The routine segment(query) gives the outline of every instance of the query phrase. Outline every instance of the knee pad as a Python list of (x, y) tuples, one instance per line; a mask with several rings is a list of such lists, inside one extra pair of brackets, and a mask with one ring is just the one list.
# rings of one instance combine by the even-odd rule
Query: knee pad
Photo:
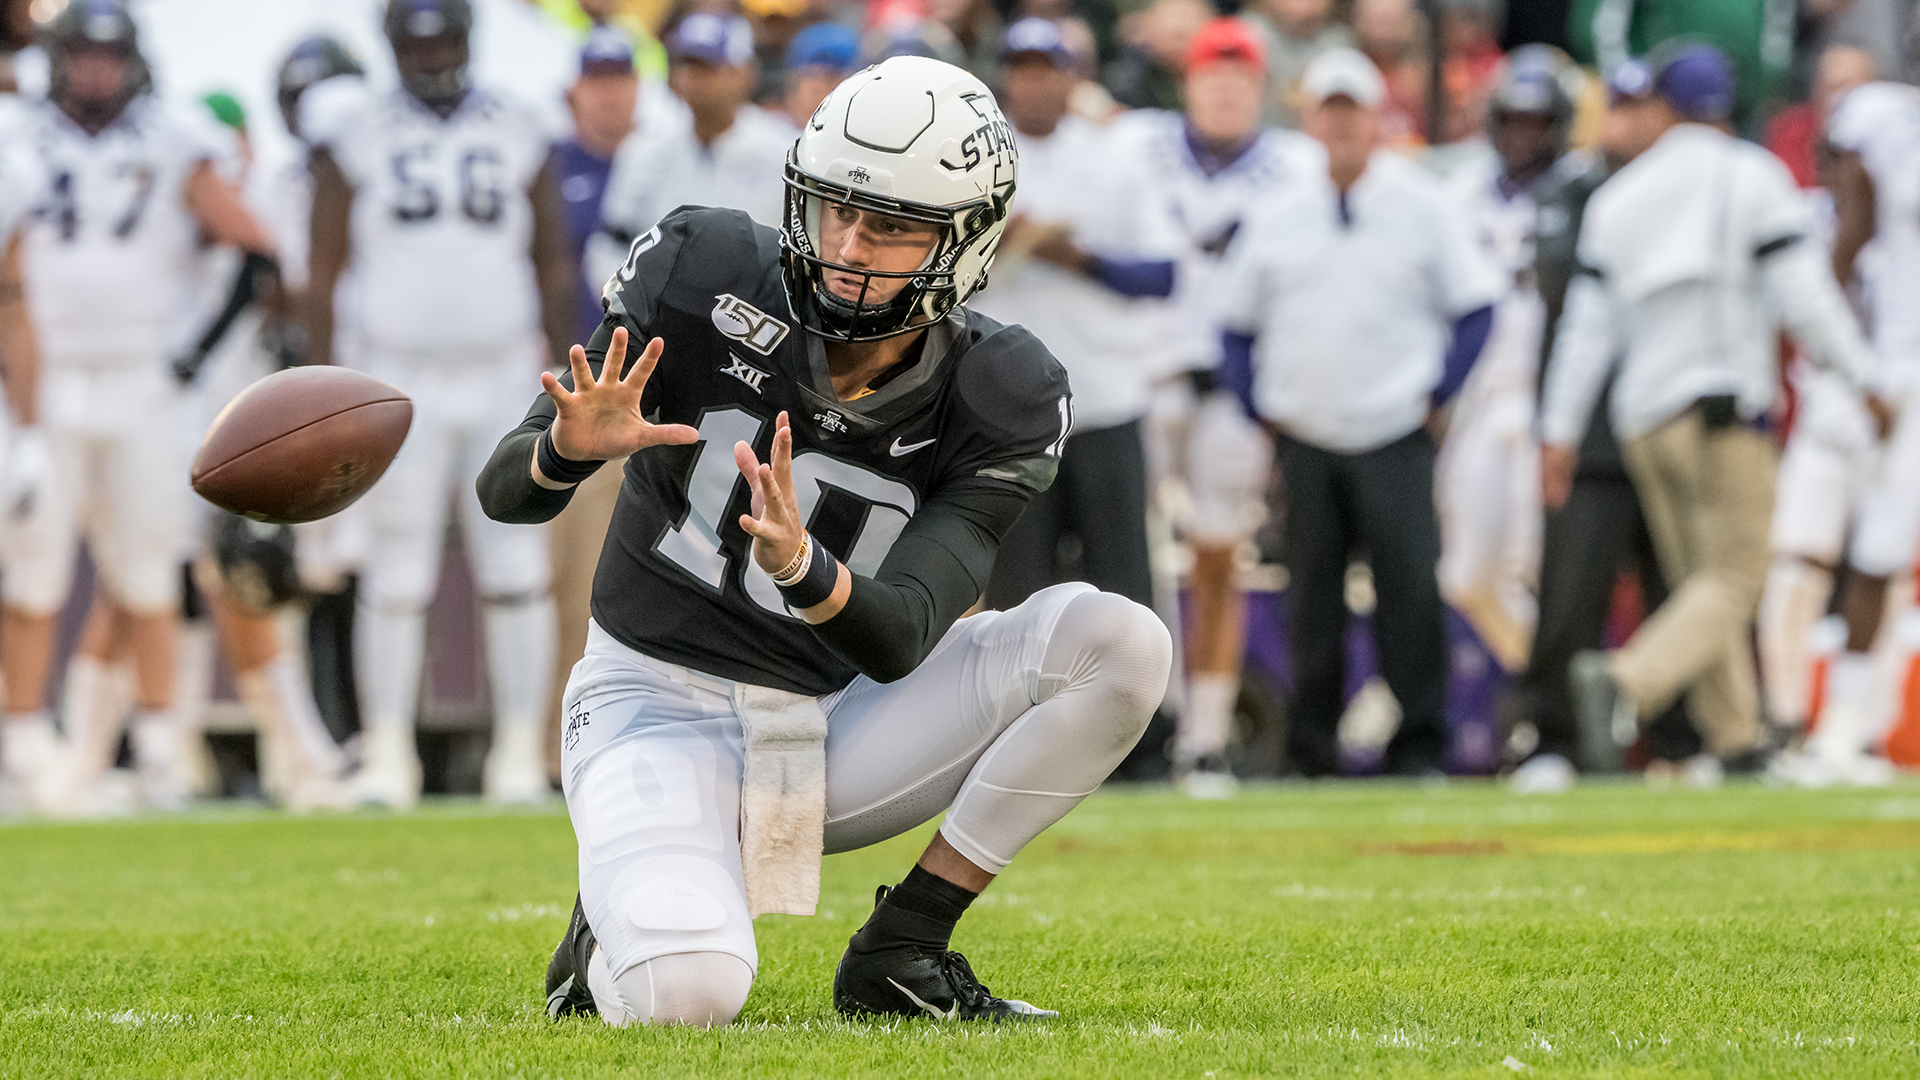
[(697, 952), (666, 954), (634, 966), (617, 977), (608, 978), (603, 952), (596, 951), (589, 965), (588, 982), (603, 1021), (618, 1028), (636, 1023), (659, 1025), (680, 1024), (701, 1027), (723, 1026), (731, 1022), (743, 1007), (755, 976), (746, 961), (729, 953)]
[(1060, 689), (1089, 687), (1109, 699), (1115, 724), (1127, 727), (1128, 738), (1137, 738), (1165, 696), (1171, 671), (1172, 643), (1167, 628), (1152, 610), (1113, 593), (1088, 592), (1074, 596), (1063, 611), (1048, 644), (1043, 665), (1042, 684), (1055, 680)]
[[(624, 866), (608, 885), (591, 870), (582, 878), (583, 895), (601, 950), (608, 955), (609, 973), (617, 978), (629, 968), (663, 955), (721, 953), (735, 957), (751, 972), (758, 960), (743, 884), (717, 858), (679, 852), (640, 857)], [(596, 855), (604, 856), (610, 849), (603, 845), (590, 850), (583, 846), (583, 865)]]

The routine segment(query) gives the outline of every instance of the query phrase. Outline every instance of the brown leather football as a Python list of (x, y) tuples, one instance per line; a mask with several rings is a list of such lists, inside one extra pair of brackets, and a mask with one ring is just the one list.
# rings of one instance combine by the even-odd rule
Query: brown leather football
[(215, 419), (196, 454), (191, 473), (193, 489), (216, 506), (258, 521), (289, 524), (318, 520), (342, 510), (362, 495), (382, 476), (401, 447), (412, 421), (412, 403), (398, 387), (356, 371), (332, 366), (304, 366), (277, 372), (251, 385), (226, 406)]

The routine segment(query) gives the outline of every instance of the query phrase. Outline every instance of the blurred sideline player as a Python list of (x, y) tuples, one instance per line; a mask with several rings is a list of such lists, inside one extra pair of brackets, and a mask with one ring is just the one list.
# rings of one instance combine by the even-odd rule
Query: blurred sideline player
[(643, 132), (627, 140), (616, 155), (602, 205), (601, 230), (588, 243), (585, 265), (588, 281), (602, 283), (621, 265), (630, 244), (674, 208), (687, 204), (742, 209), (764, 225), (777, 222), (782, 201), (777, 174), (795, 132), (783, 117), (748, 103), (755, 80), (752, 28), (745, 18), (697, 11), (684, 18), (667, 36), (671, 88), (690, 108), (692, 123)]
[(1568, 148), (1581, 79), (1572, 61), (1551, 46), (1525, 46), (1510, 54), (1492, 95), (1486, 124), (1492, 152), (1464, 167), (1450, 179), (1484, 251), (1505, 276), (1508, 289), (1497, 305), (1490, 337), (1454, 404), (1436, 466), (1436, 488), (1442, 534), (1439, 580), (1444, 598), (1465, 616), (1507, 672), (1523, 668), (1538, 614), (1534, 588), (1540, 556), (1541, 507), (1539, 503), (1538, 450), (1533, 440), (1534, 398), (1544, 311), (1534, 280), (1535, 188)]
[(1877, 672), (1872, 650), (1880, 632), (1890, 581), (1913, 567), (1920, 550), (1920, 309), (1913, 301), (1920, 292), (1920, 104), (1920, 89), (1885, 81), (1857, 87), (1846, 94), (1828, 122), (1827, 139), (1834, 153), (1832, 190), (1838, 227), (1833, 253), (1834, 276), (1844, 285), (1852, 285), (1862, 248), (1870, 241), (1878, 248), (1873, 280), (1871, 334), (1877, 366), (1872, 385), (1896, 408), (1892, 430), (1865, 477), (1847, 553), (1849, 569), (1839, 604), (1848, 629), (1844, 650), (1831, 662), (1820, 720), (1801, 754), (1782, 762), (1782, 774), (1797, 782), (1816, 786), (1829, 783), (1882, 784), (1892, 781), (1891, 763), (1869, 752), (1897, 715), (1892, 688)]
[[(262, 785), (267, 794), (298, 811), (343, 804), (345, 759), (318, 712), (301, 660), (283, 647), (276, 609), (298, 596), (292, 529), (249, 521), (192, 501), (193, 539), (183, 553), (204, 608), (197, 618), (189, 603), (180, 644), (176, 703), (183, 735), (191, 741), (204, 717), (213, 676), (215, 638), (229, 663), (240, 698), (258, 725)], [(199, 306), (208, 324), (171, 366), (190, 403), (181, 435), (190, 448), (221, 408), (251, 382), (290, 361), (284, 350), (287, 313), (274, 260), (216, 247), (202, 253), (197, 271), (205, 288)], [(97, 808), (95, 785), (110, 762), (131, 697), (130, 618), (104, 591), (97, 590), (81, 642), (67, 670), (63, 696), (64, 731), (72, 754), (71, 809)], [(231, 181), (257, 208), (267, 201), (252, 161), (244, 113), (232, 98), (213, 94), (206, 102), (220, 120), (235, 130), (239, 148)], [(172, 781), (146, 778), (148, 787), (203, 783), (190, 745), (175, 766), (182, 775)]]
[[(359, 729), (353, 653), (353, 625), (356, 613), (357, 576), (368, 557), (369, 530), (364, 500), (325, 519), (294, 526), (296, 563), (302, 587), (308, 592), (308, 660), (316, 700), (332, 731), (339, 735)], [(269, 178), (263, 200), (281, 252), (280, 284), (290, 309), (304, 315), (315, 298), (309, 292), (309, 256), (314, 182), (300, 116), (307, 110), (321, 108), (328, 94), (358, 95), (366, 73), (359, 59), (337, 40), (324, 35), (299, 41), (283, 61), (277, 78), (276, 101), (283, 124), (299, 143), (299, 154)], [(350, 265), (337, 279), (331, 296), (333, 317), (331, 363), (357, 369), (364, 367), (363, 347), (356, 320), (360, 307), (355, 273)], [(304, 356), (308, 352), (305, 320), (282, 327), (294, 351)]]
[(1010, 217), (992, 281), (974, 304), (975, 310), (1003, 322), (1020, 325), (1041, 338), (1075, 382), (1072, 424), (1054, 485), (1037, 495), (1003, 540), (986, 596), (988, 606), (1007, 610), (1075, 571), (1058, 556), (1064, 536), (1080, 541), (1079, 579), (1150, 607), (1153, 595), (1146, 531), (1146, 472), (1141, 422), (1149, 407), (1150, 377), (1165, 346), (1157, 305), (1173, 292), (1180, 239), (1168, 204), (1154, 189), (1143, 162), (1110, 134), (1068, 110), (1081, 61), (1054, 22), (1028, 17), (1007, 28), (998, 99), (1017, 135), (1021, 160), (1021, 208)]
[[(19, 118), (10, 112), (0, 117), (0, 388), (4, 389), (6, 408), (0, 411), (0, 556), (4, 554), (15, 517), (30, 506), (47, 481), (51, 466), (44, 432), (38, 425), (39, 352), (25, 299), (22, 270), (25, 227), (45, 191), (47, 176), (40, 160), (14, 126)], [(58, 778), (48, 766), (57, 755), (51, 725), (0, 723), (0, 811), (46, 806)], [(0, 626), (0, 653), (12, 646)]]
[(401, 79), (399, 89), (332, 94), (302, 115), (314, 171), (309, 315), (312, 359), (324, 363), (333, 357), (332, 292), (343, 266), (353, 264), (367, 370), (407, 390), (416, 406), (411, 433), (391, 468), (364, 500), (372, 535), (371, 558), (363, 570), (355, 635), (366, 762), (356, 782), (361, 799), (407, 809), (419, 798), (421, 779), (413, 726), (425, 654), (426, 612), (437, 578), (449, 501), (456, 502), (483, 609), (495, 731), (483, 778), (486, 796), (502, 802), (536, 802), (549, 792), (543, 735), (555, 644), (546, 530), (507, 528), (482, 514), (473, 490), (493, 431), (512, 421), (544, 362), (572, 334), (576, 270), (567, 257), (565, 228), (547, 140), (531, 110), (470, 83), (466, 72), (472, 12), (467, 0), (390, 0), (383, 21)]
[[(1788, 371), (1798, 397), (1794, 423), (1781, 457), (1770, 540), (1773, 555), (1759, 613), (1758, 640), (1769, 720), (1790, 733), (1799, 733), (1807, 723), (1812, 702), (1813, 638), (1816, 626), (1827, 616), (1849, 529), (1876, 453), (1874, 421), (1843, 381), (1801, 358)], [(1850, 90), (1877, 78), (1871, 54), (1859, 49), (1832, 46), (1823, 53), (1816, 72), (1812, 102), (1822, 126), (1822, 144), (1815, 158), (1823, 188), (1808, 192), (1824, 244), (1831, 249), (1836, 241), (1833, 188), (1839, 155), (1825, 137), (1825, 126)], [(1867, 245), (1857, 259), (1852, 291), (1858, 307), (1873, 308), (1870, 258), (1881, 245)]]
[(266, 256), (273, 248), (266, 233), (214, 167), (230, 146), (208, 120), (169, 112), (147, 95), (150, 83), (133, 22), (116, 0), (76, 0), (44, 30), (53, 79), (50, 97), (31, 108), (31, 136), (50, 173), (50, 193), (26, 239), (27, 293), (46, 364), (40, 408), (52, 452), (53, 476), (22, 521), (6, 552), (4, 658), (7, 722), (43, 748), (55, 746), (44, 704), (56, 612), (68, 594), (79, 535), (84, 531), (107, 590), (128, 613), (137, 684), (133, 744), (154, 804), (176, 804), (186, 796), (174, 780), (184, 749), (174, 710), (180, 554), (186, 539), (190, 493), (181, 431), (183, 401), (169, 368), (168, 348), (182, 336), (181, 315), (192, 310), (193, 271), (202, 235)]
[(1260, 126), (1267, 71), (1257, 32), (1241, 20), (1219, 17), (1196, 34), (1186, 54), (1182, 91), (1185, 113), (1139, 110), (1115, 120), (1118, 138), (1139, 137), (1139, 153), (1170, 201), (1182, 240), (1171, 302), (1172, 370), (1157, 390), (1148, 446), (1156, 468), (1177, 475), (1187, 497), (1174, 518), (1193, 555), (1186, 683), (1175, 743), (1173, 773), (1184, 791), (1198, 798), (1231, 795), (1235, 782), (1226, 760), (1245, 642), (1245, 604), (1237, 583), (1237, 557), (1263, 519), (1272, 443), (1230, 394), (1213, 386), (1221, 333), (1215, 313), (1220, 261), (1246, 216), (1286, 187), (1325, 168), (1322, 146), (1299, 133)]
[[(821, 852), (860, 848), (910, 829), (950, 806), (937, 838), (851, 941), (834, 979), (834, 1005), (844, 1013), (1002, 1020), (1050, 1014), (991, 994), (948, 944), (961, 914), (1024, 845), (1094, 790), (1135, 743), (1166, 687), (1171, 641), (1151, 610), (1079, 583), (1048, 588), (1013, 610), (960, 617), (982, 591), (1000, 537), (1055, 472), (1066, 419), (1066, 376), (1033, 335), (960, 308), (991, 262), (1014, 193), (1016, 158), (1009, 128), (984, 85), (957, 67), (900, 56), (846, 81), (825, 102), (789, 158), (786, 227), (777, 233), (738, 211), (683, 208), (641, 237), (607, 290), (604, 327), (501, 445), (482, 480), (489, 512), (509, 521), (546, 520), (604, 460), (632, 454), (595, 588), (593, 644), (569, 684), (565, 791), (580, 845), (581, 898), (548, 972), (549, 1012), (597, 1011), (607, 1022), (726, 1024), (741, 1010), (759, 962), (750, 919), (761, 911), (814, 912)], [(622, 378), (630, 335), (648, 343)], [(928, 111), (902, 114), (900, 101), (926, 101)]]

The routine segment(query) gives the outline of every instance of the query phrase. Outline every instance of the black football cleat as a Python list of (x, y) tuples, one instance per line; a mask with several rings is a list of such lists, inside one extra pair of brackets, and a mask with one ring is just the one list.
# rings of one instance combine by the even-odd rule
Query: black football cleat
[(546, 1008), (549, 1016), (555, 1018), (577, 1014), (598, 1015), (597, 1008), (588, 985), (588, 962), (597, 946), (596, 938), (585, 917), (583, 906), (578, 896), (566, 933), (555, 949), (546, 973)]
[[(837, 969), (832, 989), (835, 1008), (850, 1017), (876, 1016), (929, 1017), (942, 1020), (1029, 1021), (1056, 1018), (1059, 1014), (1021, 1001), (996, 997), (979, 981), (961, 953), (893, 939), (872, 948), (863, 948), (863, 939), (874, 920), (853, 937)], [(876, 910), (888, 890), (882, 885), (876, 896)]]

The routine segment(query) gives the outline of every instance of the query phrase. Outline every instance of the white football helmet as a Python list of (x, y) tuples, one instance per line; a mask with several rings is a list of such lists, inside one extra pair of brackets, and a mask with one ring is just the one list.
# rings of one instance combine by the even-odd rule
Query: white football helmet
[[(922, 56), (893, 57), (848, 77), (826, 97), (803, 128), (785, 169), (786, 196), (782, 227), (782, 262), (794, 314), (810, 332), (841, 341), (866, 341), (895, 336), (940, 321), (982, 286), (1005, 225), (1015, 186), (1017, 159), (1012, 130), (985, 84), (961, 68)], [(833, 202), (940, 226), (941, 234), (924, 265), (911, 272), (884, 272), (833, 263), (820, 255), (819, 225), (824, 202)], [(911, 279), (892, 301), (873, 305), (846, 301), (820, 286), (823, 267), (864, 276), (863, 289), (880, 277)]]

